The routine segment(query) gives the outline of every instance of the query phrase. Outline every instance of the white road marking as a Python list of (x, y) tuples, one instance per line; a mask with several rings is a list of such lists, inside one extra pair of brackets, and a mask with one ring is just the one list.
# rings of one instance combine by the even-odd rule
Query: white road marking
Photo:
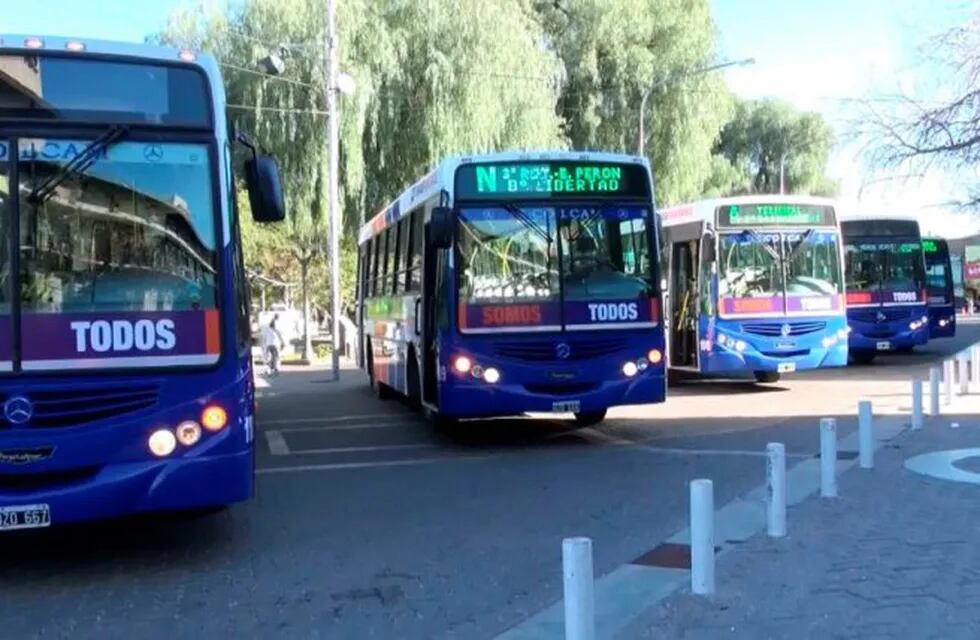
[[(592, 428), (580, 430), (581, 434), (589, 436), (595, 440), (601, 441), (609, 445), (636, 448), (650, 453), (680, 455), (711, 455), (722, 456), (726, 455), (737, 456), (764, 457), (767, 455), (765, 450), (713, 449), (701, 449), (674, 447), (662, 447), (647, 445), (645, 440), (632, 440), (599, 431)], [(812, 454), (786, 452), (787, 459), (812, 457)]]
[(256, 389), (263, 389), (271, 387), (271, 385), (265, 378), (259, 377), (254, 378)]
[(438, 448), (435, 444), (417, 444), (385, 445), (339, 447), (293, 450), (289, 453), (293, 455), (308, 454), (325, 454), (342, 453), (365, 452), (406, 450), (417, 449), (429, 449)]
[(484, 459), (494, 457), (489, 455), (473, 455), (471, 456), (452, 456), (398, 460), (340, 463), (312, 465), (301, 465), (286, 467), (274, 467), (255, 470), (257, 474), (273, 474), (298, 472), (321, 471), (382, 467), (420, 465), (441, 462)]
[(282, 433), (305, 432), (324, 432), (345, 431), (362, 430), (402, 428), (410, 426), (422, 426), (422, 423), (415, 423), (408, 421), (402, 422), (394, 422), (370, 424), (338, 425), (333, 425), (318, 427), (314, 426), (289, 428), (289, 427), (276, 429)]
[(271, 453), (278, 456), (287, 455), (291, 453), (289, 448), (281, 432), (279, 431), (265, 431), (265, 436)]

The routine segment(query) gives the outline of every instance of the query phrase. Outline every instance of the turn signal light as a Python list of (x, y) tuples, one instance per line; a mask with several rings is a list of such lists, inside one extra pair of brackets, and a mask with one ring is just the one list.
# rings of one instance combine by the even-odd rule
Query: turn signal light
[(468, 373), (471, 369), (473, 365), (471, 359), (466, 356), (460, 356), (456, 357), (453, 363), (453, 366), (456, 371), (463, 374)]
[(662, 358), (662, 354), (660, 350), (656, 349), (652, 349), (648, 352), (647, 357), (650, 363), (655, 365), (661, 362)]
[(178, 425), (176, 432), (177, 439), (182, 445), (190, 447), (197, 443), (201, 439), (202, 431), (200, 425), (193, 421), (185, 421)]
[(217, 405), (210, 405), (203, 410), (201, 417), (201, 424), (208, 430), (214, 432), (218, 431), (225, 427), (227, 423), (227, 412), (221, 407)]

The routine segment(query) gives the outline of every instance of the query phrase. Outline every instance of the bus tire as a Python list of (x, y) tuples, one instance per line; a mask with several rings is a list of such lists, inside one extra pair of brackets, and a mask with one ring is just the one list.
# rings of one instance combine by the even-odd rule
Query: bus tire
[(394, 396), (394, 391), (389, 387), (375, 378), (373, 363), (373, 352), (369, 340), (366, 345), (366, 361), (370, 387), (375, 396), (381, 400), (388, 400)]
[(781, 375), (779, 372), (767, 371), (756, 371), (754, 374), (755, 378), (758, 383), (774, 383), (780, 381)]
[(407, 380), (407, 395), (409, 403), (414, 407), (421, 407), (421, 391), (418, 362), (413, 351), (410, 351), (408, 357), (407, 372), (406, 376)]
[(849, 355), (851, 360), (856, 364), (869, 365), (875, 360), (876, 353), (871, 351), (861, 351), (855, 352), (851, 351)]
[(605, 418), (607, 413), (606, 409), (596, 411), (575, 413), (575, 422), (578, 427), (588, 427), (596, 425), (602, 422)]
[(458, 424), (458, 419), (447, 416), (427, 407), (424, 410), (424, 414), (427, 421), (437, 433), (450, 433)]

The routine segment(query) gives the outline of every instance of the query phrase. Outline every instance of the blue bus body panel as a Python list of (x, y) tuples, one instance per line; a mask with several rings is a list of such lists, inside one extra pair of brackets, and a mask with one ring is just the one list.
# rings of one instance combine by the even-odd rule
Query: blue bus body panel
[(851, 332), (849, 336), (849, 350), (856, 352), (885, 352), (893, 350), (905, 350), (928, 343), (930, 331), (927, 322), (916, 329), (909, 327), (912, 322), (920, 321), (928, 315), (924, 304), (915, 306), (850, 308), (846, 311)]
[[(655, 348), (664, 353), (663, 333), (653, 328), (647, 331), (608, 330), (529, 335), (501, 334), (493, 336), (460, 336), (445, 332), (441, 344), (446, 345), (445, 378), (441, 385), (440, 411), (449, 417), (470, 418), (520, 414), (524, 412), (551, 412), (555, 402), (578, 401), (581, 412), (596, 412), (613, 406), (664, 402), (666, 393), (664, 361), (647, 367), (630, 378), (623, 373), (623, 364), (645, 360), (650, 350)], [(448, 366), (448, 361), (457, 355), (468, 355), (479, 367), (496, 367), (501, 374), (499, 383), (490, 384), (469, 374), (460, 374)], [(558, 343), (569, 344), (571, 354), (566, 360), (555, 356)], [(578, 355), (585, 353), (596, 356), (580, 359)]]
[[(52, 524), (56, 524), (119, 516), (133, 513), (178, 510), (220, 506), (248, 499), (253, 493), (254, 392), (249, 362), (228, 358), (221, 367), (208, 371), (145, 375), (19, 379), (0, 383), (0, 391), (6, 398), (18, 393), (30, 398), (32, 394), (92, 391), (93, 404), (110, 389), (142, 388), (155, 399), (151, 407), (127, 413), (124, 409), (112, 409), (108, 400), (102, 400), (111, 417), (71, 426), (48, 428), (39, 426), (7, 427), (0, 438), (0, 456), (26, 451), (50, 450), (50, 457), (27, 464), (2, 464), (0, 470), (0, 507), (44, 503), (50, 505)], [(228, 412), (228, 426), (214, 434), (205, 430), (199, 443), (189, 448), (182, 445), (167, 459), (156, 458), (148, 449), (148, 435), (162, 427), (174, 428), (183, 420), (199, 420), (203, 407), (216, 403)]]
[[(778, 372), (791, 367), (792, 371), (804, 371), (818, 368), (847, 366), (847, 340), (842, 337), (846, 332), (846, 320), (843, 316), (727, 319), (709, 317), (702, 314), (700, 318), (700, 372), (705, 375), (733, 377), (752, 377), (755, 372)], [(729, 342), (744, 342), (746, 348), (741, 352)], [(724, 335), (725, 346), (719, 343), (719, 335)]]
[(929, 305), (928, 309), (929, 321), (929, 339), (936, 338), (954, 337), (956, 333), (956, 316), (954, 306), (949, 304), (947, 305)]

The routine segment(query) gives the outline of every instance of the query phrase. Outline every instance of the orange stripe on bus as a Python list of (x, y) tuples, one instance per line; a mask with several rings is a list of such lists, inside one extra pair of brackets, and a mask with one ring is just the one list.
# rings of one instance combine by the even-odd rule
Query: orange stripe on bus
[(460, 329), (465, 329), (467, 326), (467, 309), (465, 303), (458, 303), (458, 324)]
[(206, 353), (212, 354), (216, 354), (220, 352), (220, 332), (219, 315), (217, 310), (207, 310), (205, 313), (205, 347)]

